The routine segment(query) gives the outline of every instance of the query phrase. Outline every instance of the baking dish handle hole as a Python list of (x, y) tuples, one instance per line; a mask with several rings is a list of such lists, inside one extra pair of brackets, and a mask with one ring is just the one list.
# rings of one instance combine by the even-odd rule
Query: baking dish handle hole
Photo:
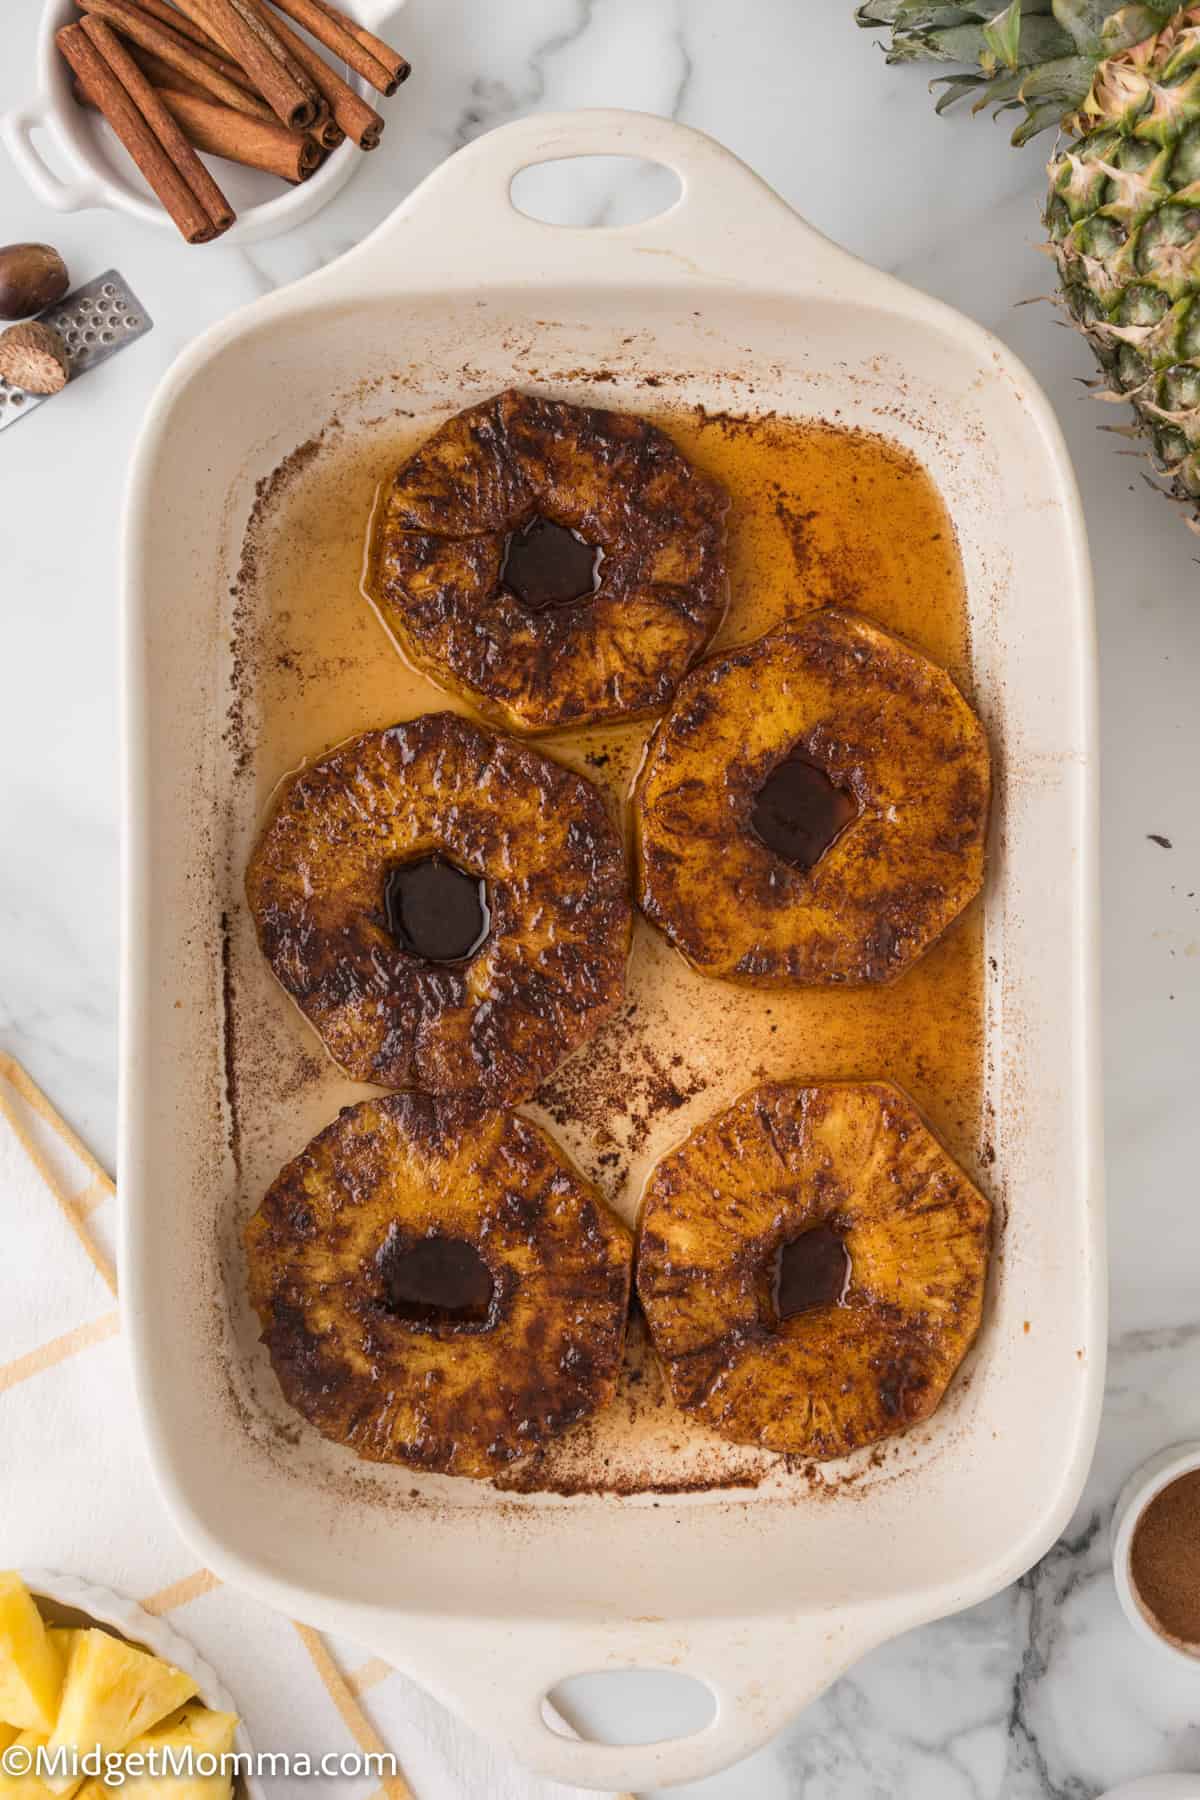
[(702, 1680), (673, 1669), (649, 1666), (628, 1667), (576, 1674), (558, 1681), (541, 1700), (542, 1721), (558, 1736), (611, 1746), (633, 1747), (686, 1739), (708, 1728), (716, 1717), (717, 1699), (711, 1688)]
[(658, 218), (678, 204), (683, 192), (680, 176), (666, 164), (641, 156), (583, 153), (533, 162), (518, 170), (510, 183), (510, 198), (517, 211), (538, 223), (587, 229), (634, 226)]

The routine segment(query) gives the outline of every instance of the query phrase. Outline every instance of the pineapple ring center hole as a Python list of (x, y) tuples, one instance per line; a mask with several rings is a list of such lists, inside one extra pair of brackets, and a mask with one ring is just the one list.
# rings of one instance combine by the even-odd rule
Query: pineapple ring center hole
[(376, 1267), (384, 1291), (386, 1308), (395, 1318), (414, 1324), (480, 1325), (488, 1321), (495, 1293), (495, 1284), (489, 1267), (473, 1244), (464, 1239), (435, 1234), (415, 1239), (405, 1235), (394, 1222), (376, 1256)]
[(852, 1275), (851, 1258), (841, 1235), (831, 1224), (822, 1223), (784, 1241), (773, 1254), (768, 1264), (769, 1312), (772, 1323), (776, 1328), (801, 1315), (845, 1303)]
[(813, 868), (859, 814), (859, 804), (852, 793), (834, 783), (827, 773), (795, 749), (773, 769), (755, 796), (750, 820), (754, 832), (770, 851), (803, 873)]
[(467, 873), (443, 856), (434, 855), (393, 867), (385, 878), (384, 909), (389, 932), (403, 950), (420, 960), (432, 962), (460, 962), (478, 953), (491, 931), (491, 911), (485, 879)]
[(598, 590), (604, 551), (573, 530), (537, 513), (521, 527), (508, 532), (504, 540), (499, 582), (526, 610), (536, 613), (593, 597)]

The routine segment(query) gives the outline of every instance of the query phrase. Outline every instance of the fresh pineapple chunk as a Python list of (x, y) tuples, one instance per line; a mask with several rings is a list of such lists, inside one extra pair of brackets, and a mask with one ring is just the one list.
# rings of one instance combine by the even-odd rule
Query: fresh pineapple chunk
[(71, 1745), (82, 1755), (98, 1747), (107, 1754), (117, 1753), (195, 1694), (196, 1684), (193, 1678), (171, 1665), (97, 1629), (81, 1630), (73, 1645), (57, 1717), (50, 1740), (51, 1749)]
[(167, 1748), (177, 1759), (183, 1751), (191, 1753), (193, 1770), (175, 1775), (163, 1772), (156, 1776), (131, 1774), (123, 1791), (143, 1800), (229, 1800), (233, 1786), (232, 1774), (199, 1774), (193, 1764), (201, 1756), (221, 1757), (233, 1750), (238, 1715), (213, 1711), (193, 1702), (134, 1741), (124, 1754), (147, 1753), (160, 1757)]
[(0, 1572), (0, 1718), (11, 1726), (48, 1734), (54, 1727), (63, 1681), (63, 1667), (58, 1650), (52, 1641), (31, 1595), (15, 1571)]
[[(83, 1777), (48, 1777), (33, 1765), (27, 1773), (0, 1774), (0, 1800), (70, 1800), (82, 1783)], [(48, 1743), (44, 1733), (25, 1730), (18, 1734), (13, 1742), (34, 1754)]]
[[(6, 1773), (0, 1770), (0, 1795), (3, 1800), (48, 1800), (48, 1791), (40, 1778), (32, 1770), (27, 1774)], [(12, 1742), (19, 1747), (27, 1748), (32, 1752), (46, 1741), (45, 1735), (28, 1730), (23, 1730), (15, 1735)], [(4, 1728), (0, 1728), (0, 1741), (2, 1741), (2, 1732)]]
[[(14, 1788), (0, 1777), (0, 1800), (68, 1800), (80, 1786), (82, 1777), (55, 1776), (44, 1772), (40, 1777), (32, 1771), (28, 1776), (23, 1776)], [(78, 1628), (49, 1626), (47, 1634), (59, 1657), (61, 1666), (65, 1672), (74, 1642), (81, 1634)], [(47, 1744), (47, 1733), (26, 1731), (19, 1736), (24, 1747), (34, 1750)], [(3, 1731), (12, 1728), (0, 1728), (0, 1752), (5, 1746)], [(18, 1733), (12, 1732), (14, 1740)]]
[(232, 1749), (239, 1720), (238, 1715), (210, 1709), (194, 1699), (154, 1725), (129, 1747), (129, 1753), (161, 1748), (168, 1744), (174, 1751), (187, 1747), (196, 1757), (202, 1754), (223, 1755)]
[[(194, 1762), (204, 1755), (221, 1756), (233, 1750), (238, 1718), (235, 1714), (212, 1711), (197, 1703), (189, 1703), (134, 1740), (120, 1757), (129, 1772), (119, 1790), (97, 1778), (89, 1779), (75, 1800), (114, 1800), (114, 1795), (130, 1796), (130, 1800), (230, 1800), (233, 1786), (232, 1774), (203, 1775), (195, 1770), (173, 1774), (162, 1765), (164, 1750), (180, 1760), (187, 1751)], [(136, 1755), (156, 1757), (159, 1774), (151, 1774), (146, 1766), (139, 1773), (127, 1760)]]
[(0, 1753), (16, 1740), (19, 1728), (0, 1721)]
[(59, 1653), (64, 1673), (76, 1640), (81, 1634), (81, 1627), (50, 1626), (48, 1632), (49, 1638)]

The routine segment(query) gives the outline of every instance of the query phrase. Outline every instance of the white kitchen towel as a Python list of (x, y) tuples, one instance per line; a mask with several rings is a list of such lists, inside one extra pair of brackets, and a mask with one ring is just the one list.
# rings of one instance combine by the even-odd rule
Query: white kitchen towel
[(539, 1781), (481, 1741), (413, 1683), (377, 1659), (275, 1614), (197, 1566), (161, 1509), (144, 1455), (119, 1329), (114, 1249), (116, 1201), (113, 1183), (16, 1063), (0, 1055), (0, 1242), (3, 1246), (3, 1302), (0, 1306), (0, 1567), (34, 1566), (72, 1574), (133, 1597), (195, 1644), (234, 1696), (258, 1752), (391, 1751), (402, 1773), (380, 1785), (367, 1778), (269, 1780), (266, 1785), (281, 1800), (586, 1800), (581, 1791)]

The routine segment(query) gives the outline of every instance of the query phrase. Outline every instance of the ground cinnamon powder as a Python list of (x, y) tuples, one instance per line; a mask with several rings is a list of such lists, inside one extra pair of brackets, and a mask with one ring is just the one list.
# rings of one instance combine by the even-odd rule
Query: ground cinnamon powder
[(1200, 1644), (1200, 1470), (1194, 1470), (1169, 1483), (1149, 1504), (1137, 1525), (1132, 1542), (1130, 1568), (1133, 1583), (1143, 1603), (1165, 1633), (1187, 1645)]

